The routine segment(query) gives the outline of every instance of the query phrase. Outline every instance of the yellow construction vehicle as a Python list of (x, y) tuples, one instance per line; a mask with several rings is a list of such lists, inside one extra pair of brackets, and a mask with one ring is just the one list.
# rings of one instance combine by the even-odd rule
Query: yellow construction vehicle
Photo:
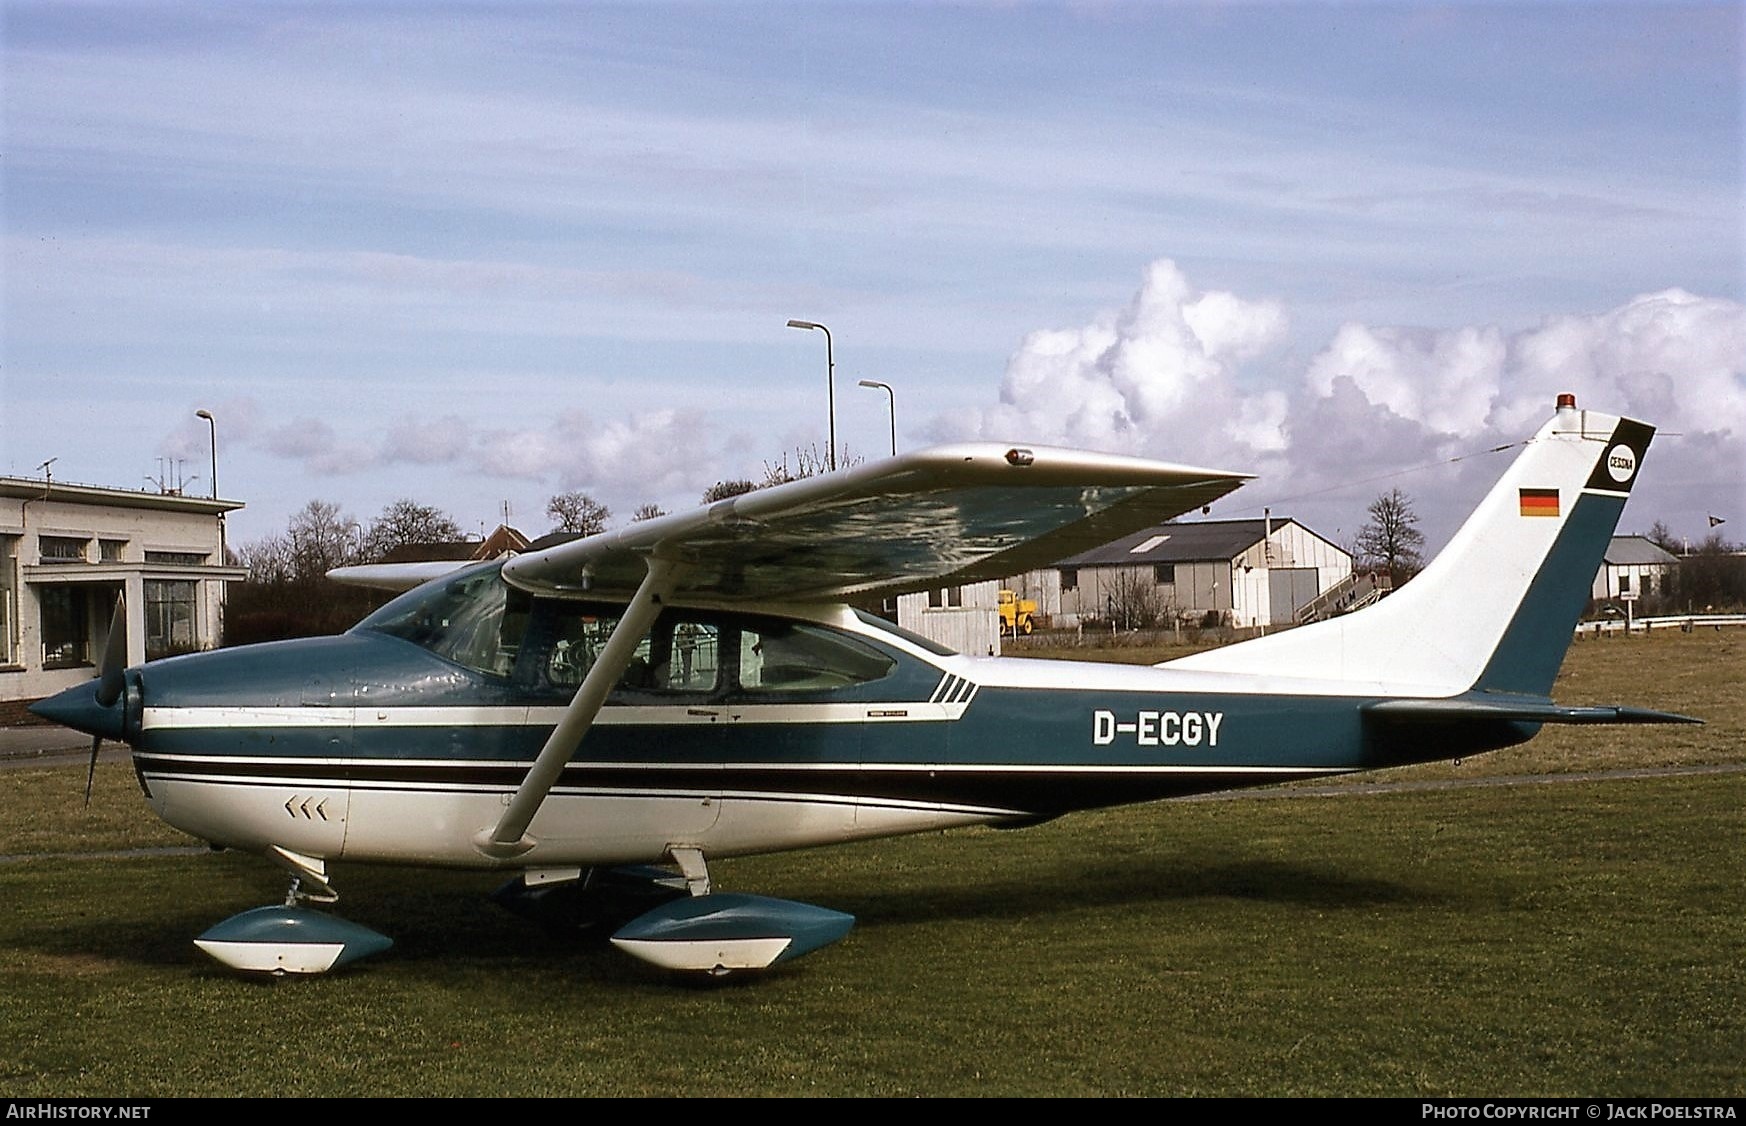
[(1010, 632), (1015, 635), (1032, 633), (1034, 626), (1034, 617), (1038, 608), (1037, 603), (1031, 599), (1019, 600), (1013, 590), (1000, 590), (998, 597), (998, 608), (1003, 630)]

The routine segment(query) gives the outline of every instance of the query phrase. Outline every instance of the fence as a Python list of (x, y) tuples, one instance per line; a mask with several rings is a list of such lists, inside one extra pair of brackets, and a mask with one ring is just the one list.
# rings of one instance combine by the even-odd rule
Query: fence
[[(1635, 619), (1628, 627), (1631, 633), (1676, 628), (1688, 633), (1697, 628), (1720, 628), (1734, 626), (1746, 626), (1746, 614), (1686, 614)], [(1578, 623), (1575, 632), (1576, 637), (1623, 633), (1628, 629), (1625, 621), (1618, 619)]]

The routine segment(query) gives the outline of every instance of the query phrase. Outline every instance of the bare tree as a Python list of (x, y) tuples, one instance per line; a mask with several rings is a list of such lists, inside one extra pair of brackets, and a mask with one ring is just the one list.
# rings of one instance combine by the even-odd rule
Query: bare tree
[(311, 499), (305, 507), (291, 517), (286, 533), (289, 568), (293, 581), (307, 582), (322, 579), (329, 570), (359, 561), (363, 539), (358, 524), (335, 503)]
[(632, 515), (632, 522), (639, 522), (657, 518), (668, 514), (657, 504), (651, 502), (639, 505)]
[(756, 490), (760, 485), (747, 479), (720, 480), (704, 492), (701, 503), (707, 505)]
[(383, 593), (334, 583), (325, 576), (330, 569), (364, 560), (362, 531), (353, 519), (332, 502), (312, 501), (292, 516), (285, 532), (238, 548), (237, 555), (250, 569), (250, 581), (232, 586), (226, 600), (225, 643), (238, 644), (341, 632), (387, 599)]
[(1669, 553), (1678, 556), (1681, 552), (1681, 543), (1679, 539), (1664, 522), (1656, 519), (1645, 538)]
[(402, 498), (385, 507), (381, 514), (373, 520), (363, 542), (364, 558), (379, 559), (397, 547), (408, 544), (440, 543), (457, 541), (465, 538), (461, 528), (448, 514), (433, 506), (422, 504), (410, 498)]
[(546, 510), (548, 515), (558, 522), (557, 530), (592, 535), (603, 531), (611, 514), (608, 507), (582, 491), (570, 491), (550, 497)]
[[(756, 487), (765, 488), (820, 475), (829, 471), (829, 461), (819, 450), (817, 443), (804, 446), (796, 446), (791, 465), (788, 453), (784, 452), (777, 462), (765, 461), (764, 466), (764, 478)], [(866, 461), (863, 456), (852, 454), (845, 448), (839, 452), (838, 464), (840, 468), (848, 468)]]
[(1359, 530), (1355, 542), (1357, 553), (1364, 563), (1387, 570), (1395, 586), (1400, 586), (1422, 569), (1423, 534), (1416, 529), (1418, 519), (1409, 496), (1396, 487), (1378, 497), (1368, 508), (1370, 521)]
[(249, 569), (249, 582), (259, 584), (287, 584), (295, 579), (295, 570), (288, 537), (281, 535), (271, 535), (261, 540), (244, 545), (232, 552), (236, 557), (239, 564)]
[(1150, 574), (1130, 568), (1116, 568), (1107, 595), (1107, 610), (1114, 624), (1121, 629), (1138, 629), (1154, 626), (1165, 611), (1165, 602)]

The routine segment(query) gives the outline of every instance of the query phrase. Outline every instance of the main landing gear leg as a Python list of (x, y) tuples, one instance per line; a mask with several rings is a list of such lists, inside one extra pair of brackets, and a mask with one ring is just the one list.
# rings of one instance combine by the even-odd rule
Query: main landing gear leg
[(671, 848), (669, 853), (684, 877), (689, 894), (694, 897), (708, 896), (711, 892), (711, 883), (706, 861), (701, 850), (696, 848)]

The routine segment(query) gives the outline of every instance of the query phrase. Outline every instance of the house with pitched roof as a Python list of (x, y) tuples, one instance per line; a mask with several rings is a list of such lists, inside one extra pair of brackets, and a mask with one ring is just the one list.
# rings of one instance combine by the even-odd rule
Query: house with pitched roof
[(1637, 535), (1612, 536), (1590, 595), (1595, 599), (1621, 599), (1672, 593), (1672, 583), (1680, 562), (1678, 558), (1645, 537)]
[(1134, 607), (1145, 610), (1136, 616), (1192, 624), (1207, 621), (1238, 627), (1296, 624), (1298, 611), (1352, 575), (1352, 556), (1339, 546), (1288, 516), (1247, 519), (1168, 522), (1063, 560), (1053, 568), (1013, 580), (1020, 597), (1034, 598), (1055, 625), (1071, 626), (1090, 619), (1105, 621), (1135, 617)]

